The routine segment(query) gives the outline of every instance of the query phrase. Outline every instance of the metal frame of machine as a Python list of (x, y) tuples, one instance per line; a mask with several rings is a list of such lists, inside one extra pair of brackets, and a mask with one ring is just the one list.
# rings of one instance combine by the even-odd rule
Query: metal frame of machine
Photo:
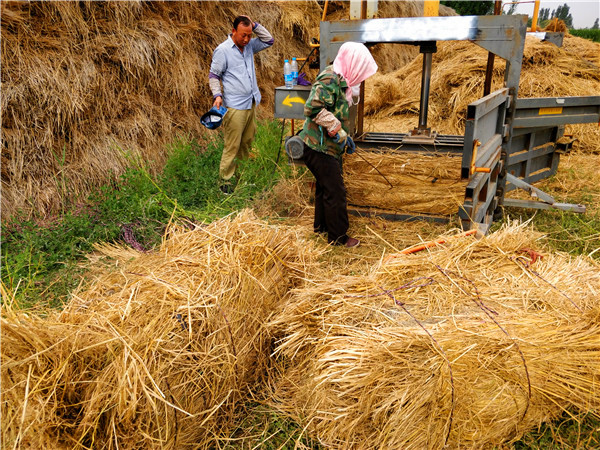
[[(525, 41), (527, 16), (512, 15), (472, 16), (397, 18), (320, 22), (320, 70), (332, 63), (341, 45), (348, 41), (361, 42), (368, 46), (381, 43), (397, 43), (418, 45), (423, 56), (419, 125), (409, 133), (363, 133), (364, 88), (357, 109), (353, 110), (356, 120), (355, 141), (361, 149), (385, 148), (403, 151), (455, 153), (462, 154), (461, 178), (467, 181), (464, 203), (458, 210), (464, 229), (478, 228), (485, 233), (502, 205), (544, 208), (552, 207), (581, 212), (586, 210), (583, 206), (555, 203), (551, 196), (543, 195), (529, 184), (554, 174), (558, 166), (559, 152), (568, 149), (568, 144), (557, 144), (558, 140), (563, 136), (564, 124), (596, 122), (600, 121), (600, 97), (579, 97), (518, 99), (518, 89)], [(437, 51), (436, 41), (467, 40), (506, 60), (504, 87), (470, 104), (467, 110), (464, 136), (437, 134), (427, 126), (427, 116), (432, 55)], [(294, 90), (276, 88), (275, 117), (302, 118), (301, 100), (307, 98), (310, 88), (300, 87)], [(526, 189), (541, 201), (505, 201), (504, 194), (514, 188)]]

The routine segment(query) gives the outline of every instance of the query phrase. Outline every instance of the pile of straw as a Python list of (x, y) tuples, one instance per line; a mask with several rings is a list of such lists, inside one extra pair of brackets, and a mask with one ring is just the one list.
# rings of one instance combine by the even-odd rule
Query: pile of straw
[(386, 152), (369, 152), (358, 150), (358, 152), (344, 158), (344, 177), (348, 201), (352, 205), (367, 207), (373, 207), (395, 213), (416, 213), (442, 215), (456, 214), (464, 199), (466, 183), (460, 179), (461, 157), (443, 154), (423, 154), (392, 151)]
[(526, 431), (569, 410), (597, 411), (600, 406), (600, 269), (592, 260), (549, 253), (533, 264), (522, 249), (536, 246), (534, 233), (524, 226), (510, 225), (483, 239), (460, 238), (426, 252), (388, 257), (366, 275), (325, 280), (294, 290), (285, 308), (270, 325), (279, 340), (275, 352), (286, 369), (274, 388), (273, 406), (297, 420), (327, 448), (395, 448), (412, 449), (457, 447), (486, 448), (517, 440)]
[(265, 325), (286, 294), (309, 271), (318, 252), (292, 228), (269, 226), (247, 211), (208, 225), (173, 231), (156, 253), (141, 254), (133, 250), (107, 245), (98, 250), (115, 260), (113, 270), (100, 276), (89, 288), (77, 295), (64, 311), (45, 318), (24, 315), (4, 306), (2, 317), (2, 441), (5, 446), (45, 448), (155, 448), (207, 448), (230, 433), (240, 401), (247, 401), (251, 389), (264, 379), (269, 361), (271, 341)]
[[(600, 44), (566, 34), (563, 49), (528, 36), (526, 40), (519, 90), (519, 98), (555, 96), (583, 96), (598, 95), (600, 88)], [(461, 41), (438, 42), (438, 52), (434, 54), (433, 60), (429, 106), (429, 124), (438, 132), (448, 134), (463, 134), (467, 105), (482, 97), (488, 52), (473, 44)], [(420, 94), (420, 84), (414, 81), (420, 79), (423, 58), (419, 57), (405, 67), (389, 74), (377, 74), (367, 81), (365, 112), (369, 114), (366, 129), (376, 131), (390, 131), (390, 122), (385, 119), (393, 117), (394, 128), (406, 132), (417, 126)], [(566, 131), (574, 133), (580, 147), (590, 152), (600, 152), (600, 131), (596, 123), (568, 127)], [(496, 57), (492, 89), (499, 89), (503, 85), (504, 61)]]

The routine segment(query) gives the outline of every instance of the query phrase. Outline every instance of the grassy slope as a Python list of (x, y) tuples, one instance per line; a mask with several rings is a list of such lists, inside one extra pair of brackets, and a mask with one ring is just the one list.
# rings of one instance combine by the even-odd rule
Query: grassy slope
[[(207, 221), (227, 214), (248, 205), (264, 191), (269, 191), (281, 176), (289, 175), (291, 169), (284, 163), (280, 164), (282, 171), (275, 170), (281, 130), (277, 122), (266, 122), (260, 125), (255, 146), (257, 156), (241, 165), (235, 194), (224, 197), (218, 189), (217, 177), (222, 141), (218, 132), (202, 143), (180, 140), (172, 145), (168, 164), (160, 177), (152, 179), (140, 163), (117, 182), (97, 192), (83, 205), (75, 206), (61, 217), (11, 222), (2, 226), (2, 281), (5, 301), (11, 297), (19, 308), (33, 308), (42, 313), (50, 307), (61, 307), (74, 287), (85, 280), (85, 276), (91, 268), (85, 256), (93, 251), (94, 242), (125, 240), (144, 249), (150, 249), (158, 244), (167, 223), (174, 218)], [(575, 154), (564, 158), (557, 176), (538, 185), (559, 201), (588, 204), (588, 213), (584, 216), (564, 212), (507, 210), (508, 217), (533, 218), (534, 226), (548, 234), (549, 247), (575, 255), (593, 253), (592, 258), (600, 259), (600, 233), (600, 187), (597, 182), (600, 155)], [(382, 248), (391, 250), (410, 245), (419, 239), (431, 239), (455, 224), (441, 225), (414, 223), (398, 227), (380, 220), (362, 220), (351, 218), (351, 232), (364, 240), (359, 253), (331, 251), (324, 262), (333, 271), (358, 272), (379, 258)], [(252, 403), (243, 414), (245, 418), (233, 436), (244, 441), (244, 447), (278, 448), (296, 445), (318, 448), (318, 444), (307, 437), (299, 425), (264, 406)], [(600, 448), (600, 422), (596, 417), (572, 418), (566, 412), (562, 420), (542, 425), (539, 430), (527, 434), (514, 447), (540, 449), (558, 445), (564, 448)], [(311, 222), (305, 215), (288, 220)], [(279, 205), (279, 210), (293, 209), (293, 205)]]

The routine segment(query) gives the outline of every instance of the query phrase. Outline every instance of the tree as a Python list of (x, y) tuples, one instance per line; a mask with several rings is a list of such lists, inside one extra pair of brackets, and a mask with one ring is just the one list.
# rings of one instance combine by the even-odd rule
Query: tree
[(591, 28), (592, 29), (598, 29), (600, 28), (599, 23), (599, 18), (596, 18), (594, 23)]
[(441, 4), (453, 8), (458, 14), (462, 16), (471, 15), (484, 15), (493, 14), (494, 8), (494, 1), (441, 1)]
[(565, 3), (564, 5), (558, 6), (556, 10), (552, 12), (552, 17), (555, 17), (563, 21), (568, 28), (573, 28), (573, 20), (572, 16), (569, 11), (570, 7)]
[(539, 20), (540, 22), (549, 20), (550, 16), (550, 8), (541, 8), (539, 12)]
[(508, 10), (507, 10), (506, 14), (509, 15), (513, 15), (516, 10), (517, 4), (518, 3), (511, 3)]

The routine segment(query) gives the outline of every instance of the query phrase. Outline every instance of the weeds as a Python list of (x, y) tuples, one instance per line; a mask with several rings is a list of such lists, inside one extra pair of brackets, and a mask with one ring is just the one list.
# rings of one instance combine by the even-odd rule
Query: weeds
[(568, 449), (595, 449), (600, 448), (600, 418), (590, 413), (580, 417), (574, 416), (570, 413), (564, 413), (561, 417), (553, 422), (544, 423), (539, 426), (538, 430), (528, 433), (519, 441), (514, 444), (514, 450), (523, 450), (527, 449), (538, 450), (557, 448)]

